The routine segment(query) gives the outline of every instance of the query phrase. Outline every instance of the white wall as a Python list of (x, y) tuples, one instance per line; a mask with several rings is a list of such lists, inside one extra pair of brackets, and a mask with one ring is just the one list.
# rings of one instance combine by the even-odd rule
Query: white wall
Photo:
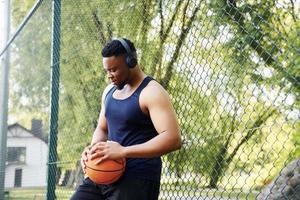
[(15, 168), (22, 168), (22, 187), (41, 186), (46, 186), (47, 163), (48, 153), (48, 147), (45, 142), (35, 137), (19, 137), (21, 138), (15, 137), (17, 138), (8, 138), (7, 147), (26, 147), (26, 164), (17, 165), (13, 164), (14, 165), (8, 165), (6, 168), (5, 187), (14, 187)]

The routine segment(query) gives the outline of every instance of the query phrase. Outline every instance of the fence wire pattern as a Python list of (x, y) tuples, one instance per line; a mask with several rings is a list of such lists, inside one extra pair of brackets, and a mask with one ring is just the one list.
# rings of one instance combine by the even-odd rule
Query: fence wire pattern
[[(5, 183), (7, 199), (45, 199), (47, 191), (47, 172), (49, 166), (55, 165), (55, 194), (47, 199), (69, 199), (83, 177), (79, 160), (83, 149), (91, 140), (100, 110), (101, 95), (108, 82), (102, 64), (101, 50), (107, 41), (119, 37), (125, 37), (134, 42), (137, 49), (139, 65), (148, 75), (152, 76), (168, 90), (179, 120), (183, 142), (183, 147), (179, 150), (163, 156), (163, 168), (159, 200), (192, 199), (217, 199), (221, 200), (234, 199), (300, 199), (300, 98), (300, 59), (299, 54), (300, 44), (299, 1), (262, 0), (256, 1), (210, 0), (206, 1), (196, 0), (161, 0), (77, 1), (67, 0), (61, 1), (60, 32), (52, 32), (52, 1), (44, 0), (24, 28), (9, 47), (10, 55), (9, 118)], [(57, 129), (57, 162), (48, 162), (50, 123), (50, 112), (58, 114)], [(12, 27), (15, 29), (36, 1), (29, 0), (24, 3), (20, 1), (12, 1)], [(51, 63), (51, 38), (60, 33), (60, 63)], [(51, 76), (59, 76), (59, 91), (50, 98), (51, 84)], [(58, 106), (51, 110), (50, 105), (53, 97), (58, 99)], [(59, 74), (50, 74), (55, 64), (60, 66)]]

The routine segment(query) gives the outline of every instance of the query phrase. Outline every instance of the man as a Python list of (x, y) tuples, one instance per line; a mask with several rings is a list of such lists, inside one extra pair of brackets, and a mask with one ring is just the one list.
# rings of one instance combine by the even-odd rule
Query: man
[(94, 183), (88, 178), (85, 179), (71, 199), (74, 200), (94, 199), (125, 200), (157, 200), (159, 193), (161, 170), (162, 165), (160, 156), (180, 148), (182, 143), (177, 118), (168, 94), (161, 85), (150, 77), (145, 75), (138, 65), (137, 61), (136, 50), (133, 43), (126, 39), (116, 39), (106, 44), (102, 51), (103, 61), (103, 65), (112, 84), (105, 89), (102, 96), (102, 104), (97, 127), (94, 132), (91, 145), (85, 148), (82, 154), (82, 161), (83, 171), (85, 168), (85, 162), (89, 159), (97, 159), (98, 164), (105, 159), (113, 159), (126, 158), (126, 168), (122, 177), (115, 183), (108, 185), (98, 185)]

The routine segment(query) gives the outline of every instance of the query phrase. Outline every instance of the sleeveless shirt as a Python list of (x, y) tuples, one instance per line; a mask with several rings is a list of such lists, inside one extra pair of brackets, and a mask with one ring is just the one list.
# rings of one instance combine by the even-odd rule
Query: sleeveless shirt
[[(139, 102), (140, 93), (147, 85), (154, 78), (146, 77), (133, 93), (133, 94), (128, 97), (124, 99), (115, 99), (113, 95), (117, 88), (115, 87), (111, 88), (107, 94), (105, 100), (105, 115), (108, 127), (108, 140), (117, 142), (123, 146), (129, 146), (143, 143), (148, 141), (158, 135), (151, 120), (150, 116), (143, 113), (140, 107)], [(123, 176), (134, 177), (156, 181), (160, 181), (162, 163), (160, 157), (155, 157), (151, 158), (126, 158), (126, 167), (125, 172)]]

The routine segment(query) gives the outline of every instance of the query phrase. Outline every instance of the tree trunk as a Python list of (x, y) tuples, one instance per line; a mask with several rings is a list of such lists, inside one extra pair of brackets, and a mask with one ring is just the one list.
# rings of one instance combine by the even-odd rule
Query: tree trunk
[(219, 152), (216, 157), (216, 161), (211, 174), (210, 177), (210, 182), (208, 186), (210, 188), (217, 188), (217, 184), (220, 179), (227, 169), (227, 168), (242, 145), (252, 137), (257, 131), (260, 126), (265, 123), (268, 118), (274, 114), (276, 110), (272, 110), (271, 112), (262, 112), (263, 114), (257, 118), (257, 119), (253, 124), (247, 133), (240, 141), (229, 156), (227, 158), (228, 151), (228, 147), (231, 140), (232, 134), (229, 136), (225, 144), (221, 148)]
[(191, 17), (187, 23), (186, 26), (181, 32), (176, 45), (174, 54), (172, 56), (171, 60), (168, 64), (166, 68), (166, 73), (164, 77), (159, 81), (162, 85), (164, 88), (168, 89), (169, 83), (173, 75), (173, 72), (174, 64), (177, 60), (179, 56), (180, 50), (183, 45), (186, 38), (188, 34), (191, 29), (192, 25), (196, 18), (199, 10), (200, 10), (200, 2), (199, 4), (195, 9)]
[(217, 184), (219, 180), (222, 175), (222, 173), (224, 170), (224, 166), (225, 162), (224, 161), (227, 153), (227, 149), (225, 145), (223, 146), (222, 146), (216, 158), (216, 161), (211, 174), (210, 177), (210, 182), (208, 186), (208, 188), (217, 188)]
[(67, 180), (66, 186), (70, 187), (77, 188), (82, 181), (84, 177), (84, 175), (82, 171), (80, 161), (78, 161), (76, 165), (76, 169), (71, 171), (69, 177), (68, 182)]

